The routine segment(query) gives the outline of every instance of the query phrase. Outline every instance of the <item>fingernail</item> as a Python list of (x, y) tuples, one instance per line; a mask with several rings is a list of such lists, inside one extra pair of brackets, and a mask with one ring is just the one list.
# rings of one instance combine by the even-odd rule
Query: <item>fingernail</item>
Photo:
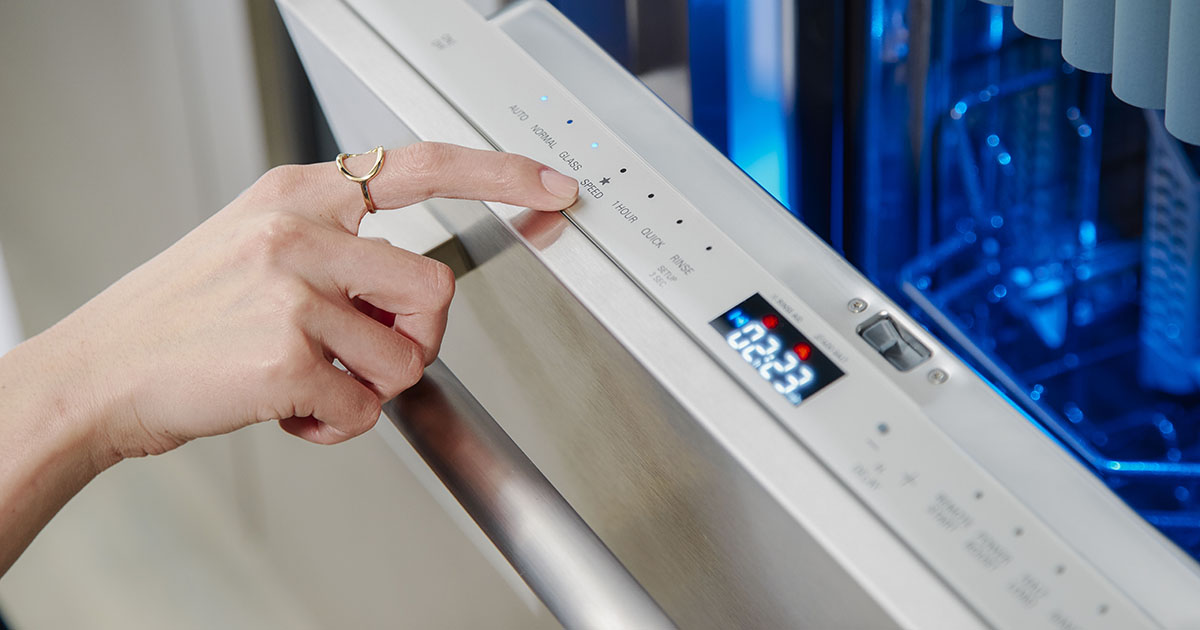
[(556, 197), (567, 200), (574, 199), (578, 193), (578, 183), (575, 179), (549, 168), (545, 168), (541, 174), (541, 180), (546, 190)]

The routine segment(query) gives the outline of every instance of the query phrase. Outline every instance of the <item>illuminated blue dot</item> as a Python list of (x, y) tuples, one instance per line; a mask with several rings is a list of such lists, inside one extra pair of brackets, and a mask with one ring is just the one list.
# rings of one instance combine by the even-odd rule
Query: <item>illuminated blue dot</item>
[(1097, 241), (1097, 228), (1095, 222), (1089, 220), (1085, 220), (1080, 223), (1079, 230), (1079, 237), (1080, 243), (1086, 247), (1091, 247), (1096, 245)]
[(1011, 163), (1012, 159), (1011, 155), (1007, 152), (1001, 152), (997, 157), (997, 161), (1002, 165), (1008, 165)]
[(1077, 130), (1080, 137), (1086, 138), (1092, 136), (1092, 128), (1087, 124), (1081, 124)]
[(987, 144), (991, 147), (997, 147), (1000, 141), (998, 135), (994, 134), (990, 134), (986, 140)]
[(1027, 267), (1015, 267), (1011, 272), (1010, 276), (1013, 283), (1020, 287), (1029, 287), (1032, 283), (1033, 275)]
[(566, 121), (568, 125), (573, 124), (574, 120), (572, 119), (570, 119)]
[(1080, 116), (1080, 110), (1076, 107), (1069, 107), (1066, 113), (1067, 118), (1072, 121), (1077, 120)]
[(594, 149), (599, 147), (599, 145), (597, 142), (593, 142), (590, 146)]
[(540, 99), (543, 103), (544, 102), (548, 101), (548, 96), (544, 95), (540, 97)]
[(960, 101), (956, 103), (951, 112), (951, 118), (958, 119), (967, 112), (968, 108), (967, 103)]
[(1002, 284), (998, 284), (993, 287), (992, 294), (997, 298), (1004, 298), (1007, 294), (1007, 289), (1005, 285)]
[(1004, 219), (1002, 215), (993, 215), (990, 220), (990, 223), (992, 227), (997, 229), (1002, 227), (1004, 224)]

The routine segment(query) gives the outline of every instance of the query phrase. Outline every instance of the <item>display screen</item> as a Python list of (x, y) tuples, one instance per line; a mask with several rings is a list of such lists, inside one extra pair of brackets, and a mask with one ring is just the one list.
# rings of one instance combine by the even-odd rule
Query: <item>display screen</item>
[(755, 294), (710, 323), (723, 335), (732, 352), (736, 352), (783, 396), (795, 406), (805, 399), (843, 375), (842, 371), (820, 352), (761, 296)]

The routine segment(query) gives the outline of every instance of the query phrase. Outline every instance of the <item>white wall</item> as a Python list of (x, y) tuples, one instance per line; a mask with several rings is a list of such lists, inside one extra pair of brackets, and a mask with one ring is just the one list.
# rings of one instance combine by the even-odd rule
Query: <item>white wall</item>
[(47, 0), (39, 2), (0, 2), (0, 135), (6, 149), (0, 153), (0, 235), (26, 333), (34, 334), (53, 323), (126, 272), (168, 245), (254, 180), (266, 164), (247, 30), (241, 0), (198, 0), (163, 2), (156, 0)]

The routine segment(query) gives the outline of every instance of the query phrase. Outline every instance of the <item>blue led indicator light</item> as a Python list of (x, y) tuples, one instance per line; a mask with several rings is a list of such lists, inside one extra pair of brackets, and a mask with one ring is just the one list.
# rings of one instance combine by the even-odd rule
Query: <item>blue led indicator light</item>
[(566, 121), (568, 125), (573, 124), (573, 119), (569, 119)]
[(594, 149), (599, 147), (599, 145), (597, 142), (593, 142), (590, 146)]
[(986, 139), (988, 146), (993, 147), (997, 147), (999, 144), (999, 137), (995, 134), (991, 134)]
[(548, 101), (548, 96), (544, 95), (540, 97), (540, 99), (543, 103), (544, 102)]
[(1012, 159), (1010, 154), (1006, 152), (1001, 152), (997, 157), (997, 161), (1002, 165), (1008, 165), (1011, 163)]

